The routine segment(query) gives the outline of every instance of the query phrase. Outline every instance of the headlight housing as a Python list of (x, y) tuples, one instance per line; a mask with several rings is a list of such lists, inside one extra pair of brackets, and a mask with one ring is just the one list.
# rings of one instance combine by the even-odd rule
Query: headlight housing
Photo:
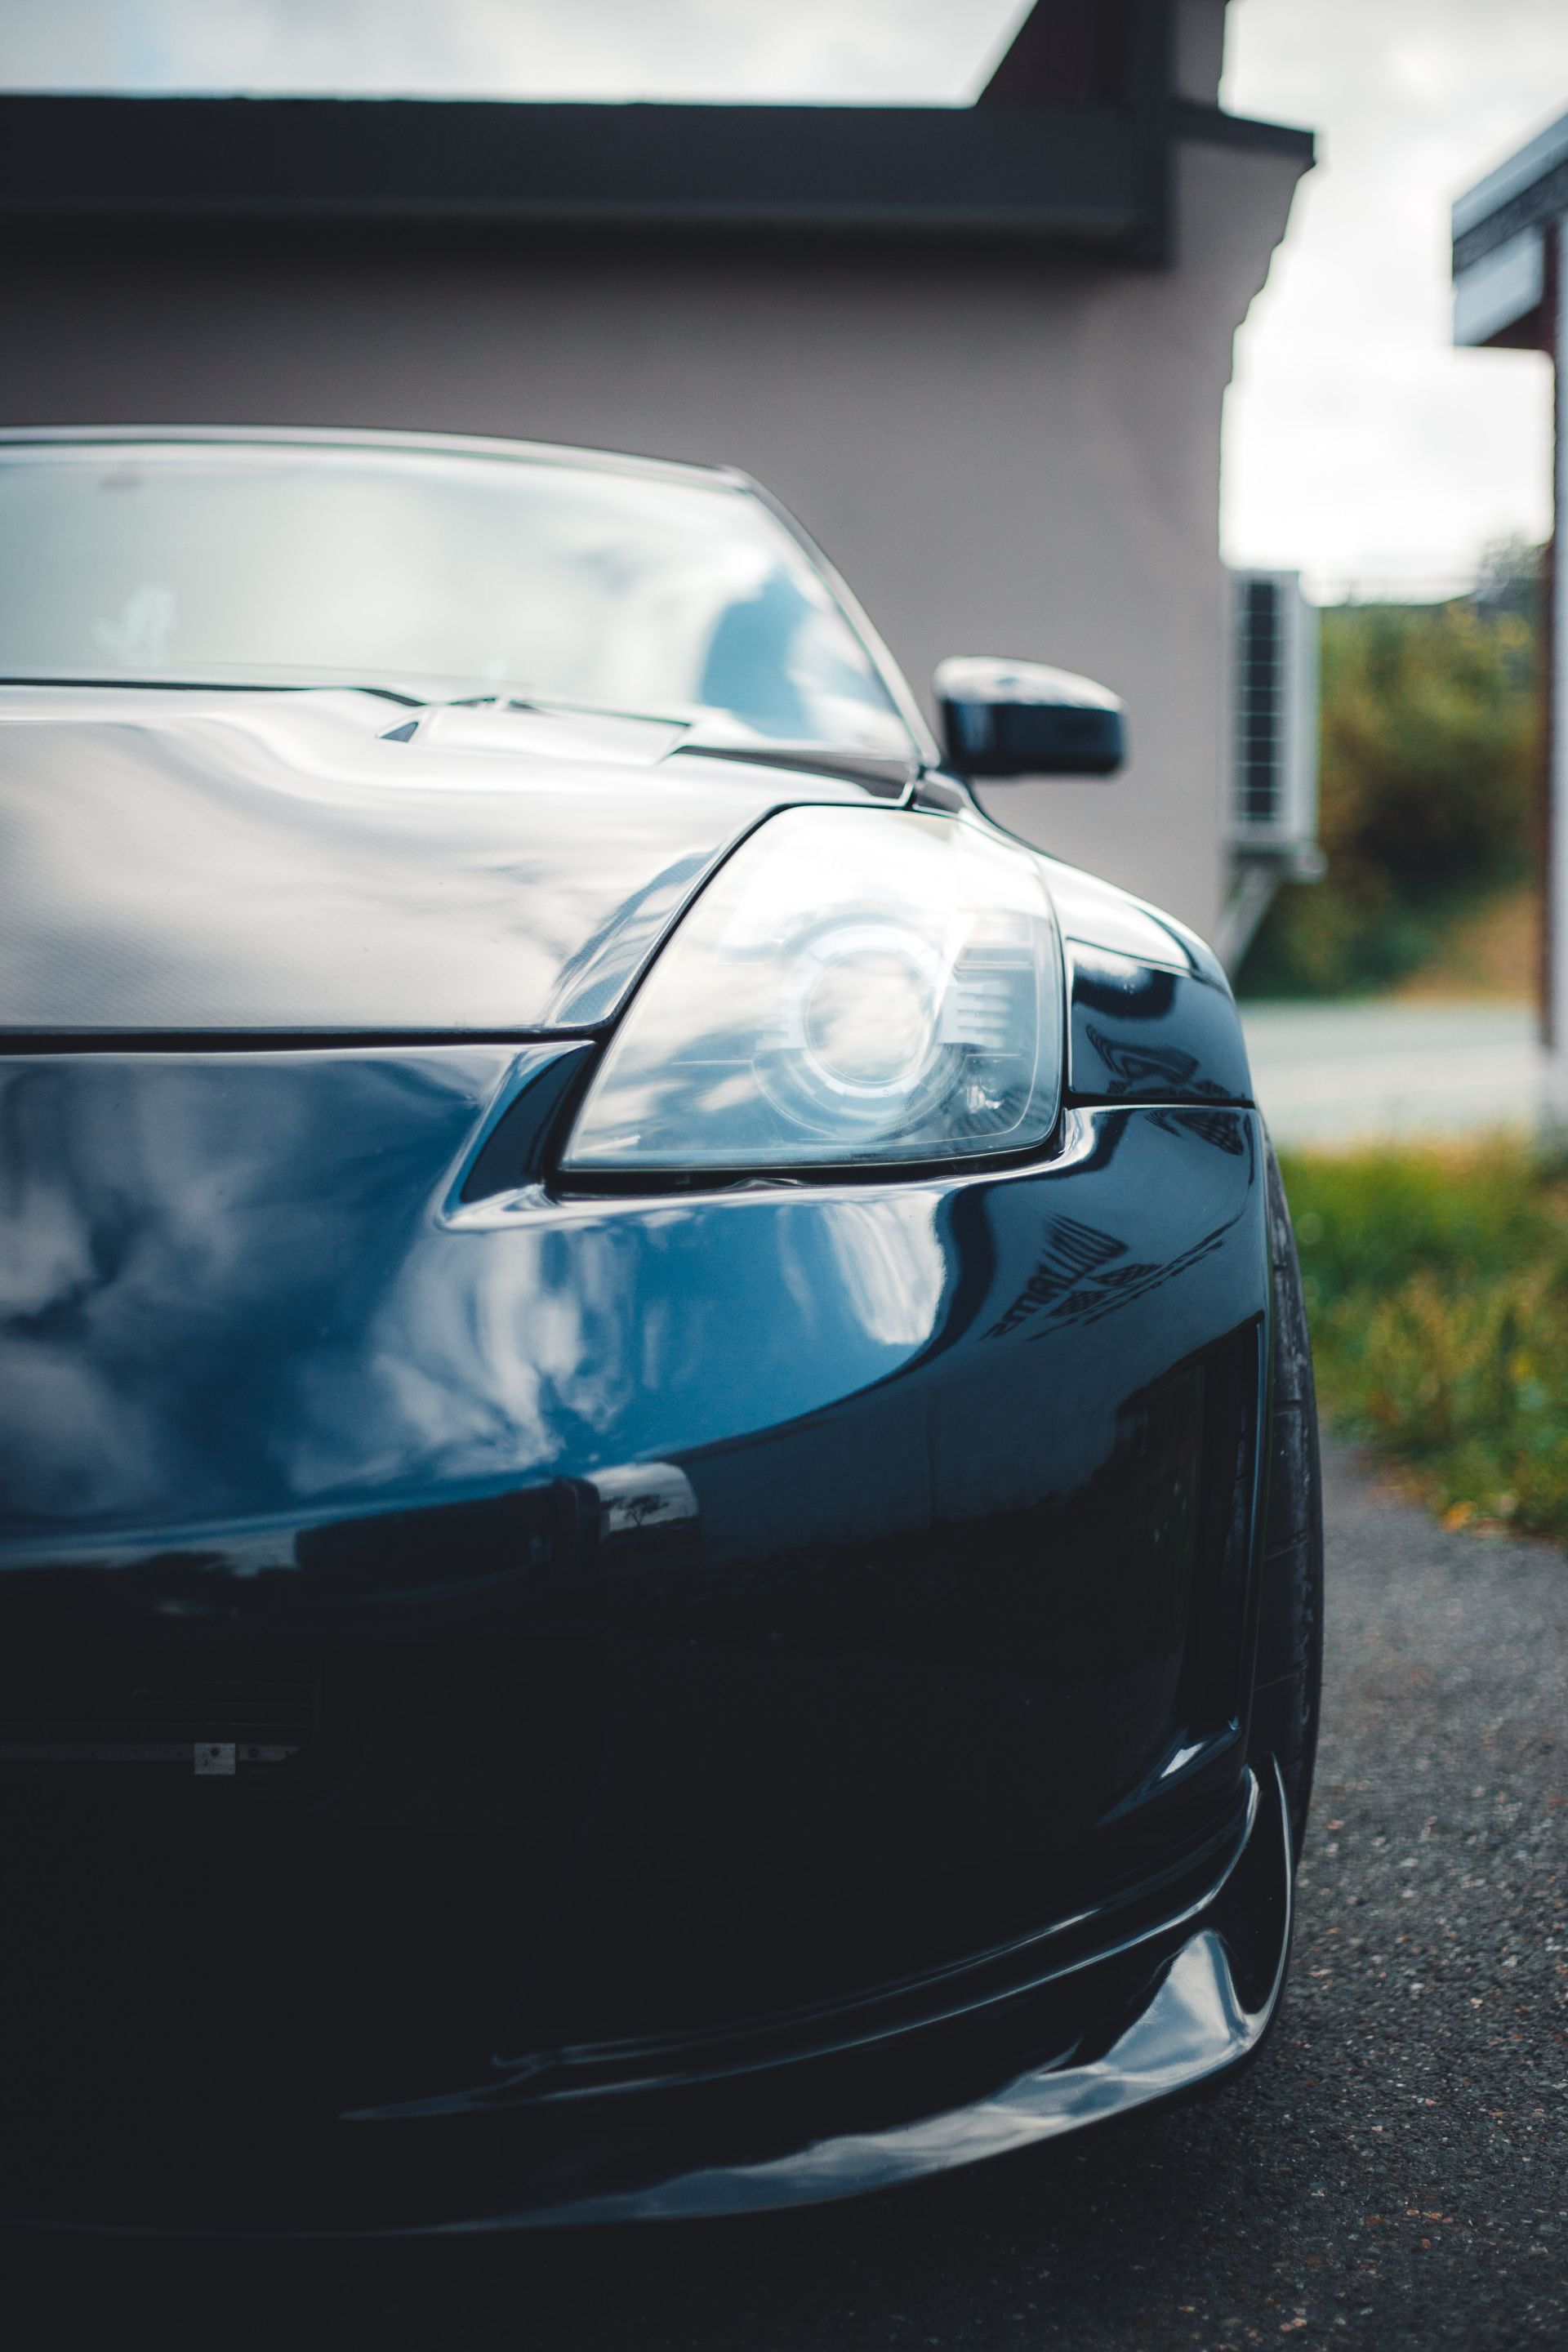
[(742, 845), (696, 902), (633, 1000), (588, 1092), (563, 1160), (567, 1172), (731, 1171), (930, 1161), (1020, 1150), (1043, 1142), (1057, 1120), (1062, 1066), (1062, 964), (1050, 903), (1035, 860), (960, 819), (901, 812), (812, 807), (777, 814)]

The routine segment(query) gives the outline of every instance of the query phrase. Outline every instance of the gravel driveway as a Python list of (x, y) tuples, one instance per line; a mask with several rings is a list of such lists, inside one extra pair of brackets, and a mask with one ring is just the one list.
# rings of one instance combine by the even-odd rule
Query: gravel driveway
[(40, 2316), (17, 2344), (92, 2346), (149, 2333), (165, 2347), (357, 2347), (441, 2352), (513, 2346), (541, 2352), (869, 2352), (884, 2347), (1051, 2347), (1072, 2352), (1235, 2347), (1568, 2345), (1568, 1564), (1546, 1548), (1447, 1534), (1335, 1458), (1330, 1461), (1330, 1685), (1318, 1801), (1304, 1873), (1295, 1972), (1281, 2027), (1257, 2071), (1224, 2098), (859, 2204), (743, 2223), (531, 2241), (246, 2252), (37, 2240), (8, 2249), (6, 2305), (31, 2292)]

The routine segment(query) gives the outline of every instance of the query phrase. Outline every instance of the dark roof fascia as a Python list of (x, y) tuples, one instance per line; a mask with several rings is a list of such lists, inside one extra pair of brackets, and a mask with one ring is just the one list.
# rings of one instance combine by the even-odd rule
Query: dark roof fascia
[(1316, 161), (1316, 135), (1309, 129), (1262, 120), (1232, 115), (1219, 107), (1181, 97), (1173, 102), (1172, 127), (1178, 142), (1271, 152), (1297, 162), (1302, 173), (1314, 167)]
[(1163, 244), (1163, 167), (1169, 137), (1163, 109), (1036, 105), (971, 109), (521, 103), (403, 100), (27, 96), (0, 96), (0, 216), (101, 223), (116, 220), (481, 223), (523, 227), (946, 234), (1098, 245), (1144, 256)]

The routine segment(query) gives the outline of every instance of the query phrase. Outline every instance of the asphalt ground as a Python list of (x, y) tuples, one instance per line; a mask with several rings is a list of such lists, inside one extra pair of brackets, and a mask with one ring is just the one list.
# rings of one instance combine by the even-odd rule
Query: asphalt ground
[(1071, 2141), (866, 2201), (737, 2223), (416, 2245), (231, 2249), (13, 2236), (0, 2247), (0, 2301), (14, 2346), (151, 2344), (225, 2352), (323, 2347), (450, 2352), (517, 2346), (549, 2352), (874, 2352), (935, 2346), (946, 2352), (1164, 2352), (1164, 2347), (1459, 2346), (1470, 2352), (1568, 2342), (1568, 1564), (1550, 1548), (1445, 1532), (1342, 1458), (1331, 1458), (1328, 1689), (1318, 1797), (1302, 1875), (1295, 1968), (1280, 2024), (1255, 2069), (1213, 2102), (1111, 2125)]

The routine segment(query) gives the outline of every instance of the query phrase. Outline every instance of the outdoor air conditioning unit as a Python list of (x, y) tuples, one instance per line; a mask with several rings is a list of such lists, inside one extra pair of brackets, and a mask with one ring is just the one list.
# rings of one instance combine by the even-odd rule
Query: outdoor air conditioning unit
[(1317, 611), (1305, 600), (1296, 573), (1247, 572), (1233, 574), (1235, 732), (1230, 835), (1237, 847), (1266, 853), (1315, 845), (1317, 821)]
[(1229, 968), (1237, 966), (1280, 881), (1320, 878), (1325, 867), (1317, 843), (1318, 728), (1318, 613), (1302, 593), (1299, 573), (1238, 571), (1231, 575), (1233, 743), (1226, 828), (1234, 879), (1215, 944)]

